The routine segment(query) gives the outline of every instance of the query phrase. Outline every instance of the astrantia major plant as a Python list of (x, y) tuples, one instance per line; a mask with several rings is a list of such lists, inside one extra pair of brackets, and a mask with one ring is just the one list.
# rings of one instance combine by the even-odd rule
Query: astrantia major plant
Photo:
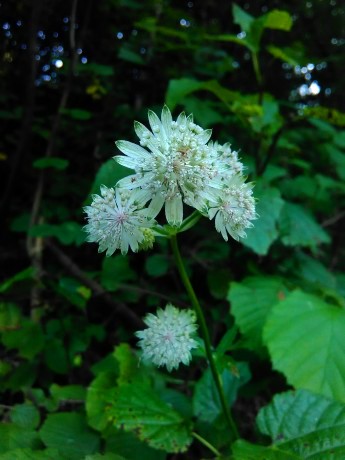
[[(152, 110), (148, 114), (151, 131), (138, 121), (134, 125), (140, 145), (123, 140), (117, 141), (116, 145), (123, 154), (113, 157), (120, 164), (135, 172), (119, 181), (111, 188), (101, 187), (101, 195), (94, 195), (91, 206), (86, 207), (88, 222), (85, 228), (88, 234), (88, 241), (99, 243), (99, 251), (105, 251), (108, 257), (118, 249), (125, 255), (129, 248), (135, 252), (141, 249), (151, 249), (155, 236), (169, 238), (176, 266), (190, 299), (193, 310), (179, 310), (169, 303), (164, 310), (158, 309), (156, 316), (150, 313), (143, 319), (148, 327), (136, 333), (142, 352), (142, 361), (148, 361), (159, 367), (164, 366), (170, 371), (178, 368), (180, 364), (189, 364), (192, 358), (192, 350), (199, 346), (196, 338), (197, 322), (204, 345), (205, 353), (218, 394), (219, 400), (233, 437), (237, 438), (237, 431), (224, 393), (222, 380), (214, 358), (209, 332), (204, 314), (189, 278), (178, 247), (177, 234), (190, 228), (203, 216), (214, 220), (216, 229), (227, 242), (229, 235), (237, 240), (246, 236), (245, 230), (253, 225), (252, 221), (256, 219), (255, 202), (252, 192), (253, 184), (247, 182), (243, 174), (243, 165), (229, 143), (222, 145), (215, 141), (210, 141), (212, 131), (204, 129), (194, 123), (192, 115), (186, 116), (183, 111), (174, 122), (169, 108), (164, 105), (160, 119)], [(155, 219), (164, 207), (167, 224), (159, 226)], [(188, 207), (195, 208), (184, 220)]]

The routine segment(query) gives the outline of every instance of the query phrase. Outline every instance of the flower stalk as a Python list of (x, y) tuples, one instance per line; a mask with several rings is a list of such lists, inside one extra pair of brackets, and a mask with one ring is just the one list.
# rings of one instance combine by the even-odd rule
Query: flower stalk
[(201, 335), (204, 341), (206, 354), (214, 381), (217, 389), (224, 414), (234, 439), (239, 439), (239, 434), (226, 400), (220, 375), (217, 370), (214, 358), (212, 352), (212, 347), (209, 333), (203, 311), (194, 290), (187, 273), (180, 252), (177, 240), (177, 236), (173, 235), (170, 240), (175, 262), (182, 281), (185, 287), (197, 317), (200, 328)]

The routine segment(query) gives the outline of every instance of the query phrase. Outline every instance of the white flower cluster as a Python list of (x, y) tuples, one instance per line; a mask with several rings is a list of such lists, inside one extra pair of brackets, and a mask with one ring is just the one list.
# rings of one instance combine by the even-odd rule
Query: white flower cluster
[[(118, 248), (123, 254), (127, 253), (129, 246), (134, 252), (143, 247), (150, 247), (152, 239), (146, 243), (147, 228), (152, 227), (155, 223), (154, 219), (164, 206), (167, 222), (173, 226), (180, 226), (183, 220), (183, 204), (189, 205), (211, 219), (215, 218), (216, 229), (228, 241), (228, 234), (237, 240), (246, 236), (245, 229), (252, 226), (252, 221), (256, 218), (254, 197), (252, 195), (252, 185), (244, 182), (243, 165), (239, 160), (237, 152), (232, 151), (229, 144), (222, 145), (210, 141), (211, 130), (205, 130), (193, 122), (193, 115), (186, 116), (183, 111), (174, 122), (169, 108), (164, 105), (160, 119), (153, 111), (147, 112), (151, 131), (138, 121), (134, 123), (135, 130), (140, 140), (140, 145), (122, 140), (115, 142), (122, 154), (114, 157), (119, 164), (134, 170), (134, 174), (128, 176), (117, 183), (115, 189), (105, 187), (101, 188), (101, 196), (94, 194), (92, 205), (85, 208), (88, 218), (88, 224), (85, 228), (89, 235), (88, 241), (99, 242), (99, 251), (107, 250), (106, 255), (110, 255)], [(148, 207), (144, 208), (148, 201)]]
[(154, 112), (149, 111), (148, 115), (151, 131), (139, 122), (135, 122), (135, 130), (140, 140), (140, 145), (121, 140), (115, 143), (123, 155), (114, 157), (117, 162), (135, 171), (135, 173), (119, 181), (118, 186), (130, 190), (137, 189), (148, 192), (150, 201), (149, 208), (152, 216), (156, 216), (165, 205), (165, 216), (170, 225), (179, 226), (183, 220), (183, 203), (193, 207), (211, 219), (216, 216), (216, 228), (227, 241), (227, 233), (237, 240), (245, 235), (245, 229), (252, 226), (251, 221), (256, 218), (255, 201), (252, 195), (252, 184), (246, 184), (243, 174), (243, 166), (239, 159), (236, 151), (232, 151), (229, 144), (220, 145), (216, 142), (209, 142), (212, 130), (205, 130), (194, 123), (192, 115), (186, 116), (183, 111), (174, 122), (171, 113), (167, 106), (163, 106), (161, 120)]
[(87, 240), (90, 242), (95, 242), (99, 243), (99, 252), (106, 251), (107, 256), (112, 255), (116, 249), (120, 249), (122, 254), (127, 254), (129, 246), (135, 252), (139, 249), (139, 244), (144, 242), (145, 238), (145, 229), (150, 227), (154, 224), (154, 220), (149, 217), (147, 208), (143, 208), (148, 200), (147, 194), (139, 190), (131, 193), (125, 190), (109, 188), (101, 186), (101, 196), (94, 194), (91, 206), (84, 207), (87, 214), (88, 224), (84, 227), (88, 234)]
[(159, 309), (156, 315), (149, 314), (145, 317), (144, 321), (148, 328), (142, 331), (136, 332), (136, 336), (140, 339), (139, 344), (143, 352), (142, 357), (144, 361), (151, 362), (157, 366), (166, 366), (169, 372), (178, 367), (181, 363), (188, 365), (191, 360), (191, 350), (197, 348), (198, 344), (194, 338), (197, 329), (195, 312), (191, 310), (180, 310), (169, 303), (165, 309)]

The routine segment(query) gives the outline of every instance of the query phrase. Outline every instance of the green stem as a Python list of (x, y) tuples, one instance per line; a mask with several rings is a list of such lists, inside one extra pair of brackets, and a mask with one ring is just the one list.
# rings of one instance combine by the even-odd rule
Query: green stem
[(214, 381), (219, 395), (224, 414), (234, 438), (238, 439), (239, 435), (226, 400), (221, 379), (218, 373), (212, 351), (212, 347), (208, 329), (203, 311), (187, 274), (179, 249), (176, 235), (171, 236), (171, 244), (174, 257), (180, 276), (188, 294), (192, 305), (196, 313), (202, 337), (204, 341), (206, 354)]
[(206, 440), (198, 434), (196, 432), (192, 432), (192, 435), (200, 442), (204, 445), (213, 453), (218, 457), (222, 456), (221, 455), (221, 453), (213, 446)]

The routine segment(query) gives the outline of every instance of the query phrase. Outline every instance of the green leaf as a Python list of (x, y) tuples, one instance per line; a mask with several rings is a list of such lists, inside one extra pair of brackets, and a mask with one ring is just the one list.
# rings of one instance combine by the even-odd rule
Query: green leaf
[(7, 302), (0, 302), (0, 332), (16, 329), (20, 327), (21, 315), (19, 307), (15, 304)]
[[(115, 454), (113, 453), (107, 452), (103, 454), (99, 454), (99, 453), (91, 455), (87, 455), (84, 460), (127, 460), (126, 458), (120, 455)], [(141, 459), (143, 458), (141, 457), (140, 457)]]
[(18, 426), (24, 428), (28, 430), (32, 430), (36, 429), (39, 424), (40, 420), (40, 415), (38, 409), (31, 403), (20, 404), (16, 405), (11, 408), (10, 417), (12, 422)]
[(279, 224), (282, 242), (287, 246), (308, 246), (313, 247), (322, 243), (330, 243), (330, 237), (314, 219), (302, 206), (285, 202), (280, 215)]
[(31, 359), (44, 349), (45, 337), (42, 330), (41, 325), (32, 322), (28, 320), (24, 320), (18, 327), (18, 329), (6, 331), (2, 333), (2, 341), (5, 346), (10, 349), (17, 349), (20, 356), (24, 358)]
[(82, 109), (76, 108), (68, 108), (70, 109), (65, 109), (63, 110), (63, 114), (70, 116), (72, 119), (79, 120), (88, 120), (92, 118), (92, 113), (88, 111)]
[(264, 28), (276, 29), (285, 31), (289, 31), (291, 28), (293, 23), (291, 15), (286, 11), (275, 9), (266, 14), (265, 19), (265, 23)]
[(345, 311), (339, 307), (326, 303), (315, 296), (296, 290), (285, 299), (274, 306), (269, 315), (265, 326), (263, 335), (264, 341), (268, 348), (272, 359), (274, 368), (284, 373), (290, 384), (298, 388), (304, 388), (344, 402), (345, 398), (345, 381), (343, 377), (345, 370)]
[(63, 413), (49, 414), (39, 433), (42, 440), (47, 447), (55, 448), (61, 451), (72, 460), (79, 460), (88, 454), (95, 453), (99, 448), (99, 436), (88, 428), (84, 416), (80, 414), (72, 412), (68, 413)]
[[(221, 403), (218, 392), (213, 379), (210, 369), (207, 369), (195, 386), (195, 390), (193, 398), (193, 410), (194, 414), (199, 420), (211, 423), (215, 421), (223, 412)], [(221, 375), (226, 400), (230, 407), (236, 399), (239, 388), (245, 384), (250, 378), (250, 374), (249, 369), (246, 363), (236, 363), (236, 371), (237, 375), (229, 369), (224, 369)]]
[(49, 449), (41, 450), (26, 448), (19, 448), (17, 449), (11, 450), (3, 454), (0, 454), (0, 460), (69, 460), (68, 458), (56, 449)]
[(14, 285), (19, 282), (24, 281), (28, 279), (33, 279), (35, 273), (33, 267), (29, 267), (19, 272), (10, 278), (7, 279), (0, 284), (0, 293), (3, 293), (7, 291)]
[(314, 394), (306, 390), (299, 390), (295, 392), (290, 391), (282, 394), (276, 395), (271, 403), (267, 406), (261, 409), (257, 417), (257, 424), (260, 431), (264, 434), (270, 436), (273, 442), (282, 442), (303, 436), (309, 433), (319, 431), (320, 437), (322, 437), (322, 429), (338, 426), (343, 426), (345, 430), (345, 404), (326, 398), (320, 395)]
[(204, 81), (199, 81), (194, 79), (184, 78), (179, 79), (174, 79), (170, 80), (166, 96), (166, 103), (172, 111), (177, 104), (183, 103), (186, 96), (196, 91), (206, 90), (212, 93), (229, 107), (230, 104), (236, 100), (240, 101), (241, 97), (240, 94), (230, 90), (220, 85), (218, 81), (214, 80)]
[(241, 242), (246, 246), (250, 248), (259, 255), (266, 255), (272, 243), (277, 239), (278, 235), (277, 223), (284, 203), (281, 198), (279, 190), (275, 188), (259, 188), (253, 192), (258, 200), (257, 207), (258, 220), (254, 221), (254, 226), (246, 231), (247, 237), (242, 239)]
[(262, 336), (262, 331), (268, 314), (279, 299), (285, 298), (287, 291), (282, 280), (276, 277), (262, 276), (250, 277), (245, 279), (240, 283), (235, 282), (231, 283), (228, 298), (231, 304), (231, 311), (241, 332), (247, 340), (246, 346), (255, 351), (259, 351), (263, 347)]
[(113, 400), (117, 376), (115, 373), (107, 372), (102, 372), (95, 378), (87, 390), (86, 409), (89, 425), (100, 432), (106, 428), (110, 421), (108, 410), (109, 406), (109, 402)]
[(266, 49), (270, 54), (276, 58), (293, 66), (301, 65), (301, 59), (292, 52), (291, 53), (291, 49), (287, 48), (283, 48), (272, 45), (268, 45)]
[(13, 450), (19, 448), (23, 448), (27, 447), (31, 448), (37, 447), (39, 440), (37, 432), (30, 430), (26, 427), (25, 428), (17, 425), (13, 423), (0, 423), (0, 453), (4, 453), (7, 451)]
[(280, 447), (275, 446), (267, 447), (255, 445), (243, 440), (237, 440), (232, 446), (233, 460), (305, 460), (305, 457), (302, 457), (292, 452), (289, 452), (284, 449), (284, 447), (278, 446)]
[(116, 291), (123, 282), (131, 281), (136, 279), (136, 275), (134, 271), (130, 268), (129, 264), (129, 260), (127, 257), (120, 255), (115, 256), (106, 258), (103, 259), (101, 277), (101, 283), (104, 288), (109, 291)]
[(239, 25), (243, 31), (248, 32), (249, 32), (250, 29), (255, 18), (249, 14), (247, 13), (240, 7), (237, 4), (233, 3), (232, 6), (232, 10), (234, 21), (234, 23)]
[(125, 45), (120, 48), (118, 55), (118, 58), (132, 63), (135, 64), (141, 65), (145, 65), (145, 62), (142, 56), (133, 50), (127, 47), (129, 46)]
[(154, 255), (147, 257), (147, 258), (145, 262), (145, 269), (148, 274), (149, 275), (153, 277), (159, 277), (165, 275), (168, 271), (170, 266), (170, 262), (169, 260), (165, 255), (161, 254), (154, 254)]
[[(102, 164), (102, 165), (98, 171), (91, 189), (90, 194), (100, 194), (100, 188), (102, 184), (108, 187), (114, 187), (119, 180), (125, 177), (133, 172), (133, 171), (117, 163), (114, 159), (111, 159)], [(91, 202), (91, 196), (87, 199), (87, 203)]]
[(155, 390), (136, 384), (128, 384), (120, 387), (114, 400), (112, 407), (108, 413), (113, 416), (114, 425), (118, 428), (123, 427), (124, 430), (133, 432), (142, 440), (148, 443), (148, 445), (156, 449), (160, 449), (170, 453), (185, 452), (192, 441), (191, 430), (191, 422), (185, 419), (176, 411), (158, 397)]
[(87, 287), (83, 285), (75, 278), (64, 277), (59, 279), (59, 286), (58, 292), (61, 294), (73, 304), (83, 310), (86, 307), (87, 303), (91, 296), (92, 291)]
[(54, 168), (52, 169), (62, 170), (66, 169), (69, 164), (69, 161), (65, 159), (58, 157), (43, 157), (38, 159), (33, 162), (33, 167), (37, 169)]
[(58, 338), (54, 338), (48, 341), (47, 342), (44, 348), (44, 354), (45, 362), (49, 369), (59, 374), (67, 374), (69, 370), (69, 361), (65, 347), (62, 339)]
[(81, 225), (73, 221), (68, 221), (58, 225), (48, 224), (41, 224), (31, 227), (29, 231), (29, 235), (35, 237), (56, 237), (62, 244), (67, 245), (75, 244), (80, 245), (85, 239), (85, 233), (82, 229)]
[(116, 453), (121, 455), (127, 460), (166, 460), (166, 455), (163, 451), (159, 451), (148, 446), (146, 443), (142, 442), (135, 437), (134, 433), (114, 429), (110, 436), (107, 436), (106, 441), (106, 451), (116, 452)]
[(207, 281), (210, 292), (214, 298), (219, 299), (225, 299), (228, 289), (229, 282), (232, 276), (231, 271), (225, 268), (219, 268), (221, 269), (209, 270), (207, 274)]
[(60, 404), (64, 404), (67, 402), (73, 403), (82, 402), (86, 400), (86, 388), (80, 385), (73, 385), (61, 386), (56, 384), (52, 384), (50, 388), (50, 392), (52, 399)]

